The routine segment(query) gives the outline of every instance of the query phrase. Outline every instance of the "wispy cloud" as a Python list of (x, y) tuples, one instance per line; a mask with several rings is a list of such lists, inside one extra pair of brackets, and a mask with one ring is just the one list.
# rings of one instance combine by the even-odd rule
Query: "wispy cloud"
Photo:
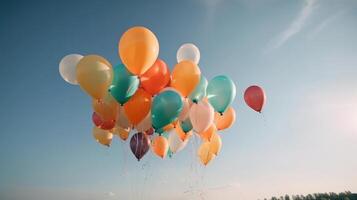
[(313, 39), (314, 38), (327, 26), (339, 17), (345, 13), (346, 13), (346, 10), (342, 10), (327, 18), (323, 21), (317, 26), (316, 27), (316, 28), (312, 30), (310, 34), (308, 36), (309, 39)]
[(285, 43), (292, 37), (301, 31), (307, 20), (312, 13), (316, 6), (316, 4), (317, 0), (305, 0), (304, 6), (297, 16), (288, 27), (288, 28), (279, 34), (276, 38), (271, 41), (269, 50), (275, 49), (280, 47)]

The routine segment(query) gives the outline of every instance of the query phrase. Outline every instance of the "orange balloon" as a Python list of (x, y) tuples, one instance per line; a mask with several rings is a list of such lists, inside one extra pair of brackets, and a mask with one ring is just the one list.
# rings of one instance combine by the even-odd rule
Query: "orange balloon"
[(119, 126), (117, 126), (113, 129), (112, 133), (113, 131), (113, 134), (118, 136), (124, 141), (126, 141), (129, 135), (131, 128), (123, 128)]
[(122, 61), (127, 68), (130, 72), (136, 75), (140, 75), (144, 73), (153, 65), (157, 58), (159, 53), (159, 43), (156, 37), (153, 32), (146, 28), (141, 26), (137, 26), (129, 29), (124, 33), (120, 39), (119, 44), (119, 55)]
[(150, 111), (151, 107), (151, 104), (152, 96), (144, 90), (140, 88), (139, 88), (133, 96), (131, 97), (129, 101), (124, 104), (124, 110), (126, 115), (130, 122), (134, 125), (136, 125), (144, 119)]
[(228, 128), (232, 126), (236, 119), (236, 117), (235, 110), (231, 107), (230, 107), (222, 114), (215, 112), (215, 117), (214, 122), (217, 128), (217, 130), (223, 130)]
[(210, 161), (216, 157), (216, 155), (210, 151), (210, 142), (206, 141), (202, 143), (198, 150), (198, 155), (202, 164), (207, 165)]
[(172, 73), (171, 87), (172, 87), (179, 91), (183, 97), (187, 97), (190, 93), (194, 91), (200, 80), (200, 77), (201, 73), (199, 68), (196, 64), (191, 61), (184, 60), (177, 64), (175, 66)]
[(166, 138), (162, 136), (159, 136), (155, 138), (152, 144), (152, 148), (155, 154), (162, 158), (164, 158), (166, 155), (169, 148), (169, 144), (167, 139)]
[(92, 102), (92, 106), (95, 112), (105, 121), (113, 120), (115, 121), (117, 117), (119, 109), (119, 105), (115, 99), (107, 92), (106, 96), (102, 99), (93, 99)]
[(210, 152), (216, 155), (220, 152), (222, 145), (222, 141), (220, 136), (217, 132), (213, 134), (210, 141)]
[(216, 133), (217, 129), (215, 125), (216, 124), (211, 124), (211, 125), (208, 129), (204, 131), (199, 133), (199, 134), (204, 141), (211, 141), (212, 136)]
[(152, 66), (140, 77), (141, 85), (146, 91), (152, 95), (156, 94), (160, 91), (166, 86), (167, 86), (170, 81), (170, 72), (168, 67), (165, 62), (160, 59), (157, 59), (153, 66)]
[(177, 119), (176, 121), (175, 119), (175, 121), (169, 124), (162, 128), (163, 130), (164, 131), (168, 131), (174, 128), (179, 124)]
[(175, 128), (176, 133), (177, 133), (182, 141), (184, 141), (188, 139), (192, 136), (192, 131), (190, 131), (186, 133), (183, 131), (181, 126), (180, 123), (177, 123), (176, 127)]

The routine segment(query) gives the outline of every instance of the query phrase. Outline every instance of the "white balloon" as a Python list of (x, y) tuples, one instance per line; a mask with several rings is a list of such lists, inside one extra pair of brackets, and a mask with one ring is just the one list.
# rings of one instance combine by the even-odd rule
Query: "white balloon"
[(214, 121), (214, 110), (213, 108), (208, 102), (204, 101), (200, 101), (200, 102), (192, 104), (190, 110), (189, 115), (194, 132), (195, 131), (199, 133), (200, 133), (208, 129)]
[(76, 54), (69, 54), (62, 58), (59, 65), (59, 70), (60, 74), (65, 81), (69, 83), (74, 85), (78, 85), (77, 79), (76, 76), (76, 68), (78, 63), (83, 57), (82, 55)]
[(188, 43), (184, 44), (178, 49), (177, 54), (177, 61), (178, 63), (184, 60), (189, 60), (195, 63), (196, 64), (198, 64), (200, 59), (200, 52), (198, 48), (198, 47), (191, 43)]
[(169, 146), (170, 150), (174, 153), (176, 153), (182, 150), (187, 144), (189, 140), (189, 139), (184, 140), (186, 141), (182, 141), (178, 134), (176, 133), (175, 129), (171, 129), (173, 130), (169, 131), (169, 140), (168, 138)]

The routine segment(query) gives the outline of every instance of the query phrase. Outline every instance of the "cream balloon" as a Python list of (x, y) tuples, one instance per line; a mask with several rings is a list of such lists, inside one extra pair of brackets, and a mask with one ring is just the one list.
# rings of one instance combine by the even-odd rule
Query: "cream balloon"
[(77, 65), (79, 62), (83, 57), (82, 55), (76, 54), (69, 54), (62, 58), (59, 64), (59, 71), (62, 78), (67, 82), (74, 85), (78, 85), (77, 79), (76, 70)]
[(178, 63), (184, 60), (189, 60), (195, 63), (196, 64), (198, 64), (200, 59), (200, 52), (198, 48), (198, 47), (191, 43), (187, 43), (182, 45), (181, 45), (177, 52), (177, 61)]
[(95, 126), (94, 128), (93, 126), (93, 130), (92, 132), (93, 136), (96, 140), (97, 142), (101, 144), (109, 147), (112, 141), (113, 135), (112, 133), (106, 130), (103, 130)]
[(151, 114), (151, 112), (149, 112), (144, 119), (135, 126), (136, 130), (139, 132), (144, 132), (148, 130), (152, 127)]
[(125, 114), (124, 109), (124, 107), (123, 106), (119, 106), (119, 114), (117, 116), (116, 125), (121, 127), (125, 129), (133, 127), (132, 126), (130, 123), (130, 122)]
[(214, 110), (212, 106), (206, 101), (200, 101), (200, 102), (192, 104), (190, 110), (189, 115), (194, 132), (195, 131), (199, 133), (200, 133), (206, 130), (210, 127), (214, 120)]
[(187, 144), (189, 140), (187, 139), (183, 141), (181, 139), (179, 135), (177, 134), (175, 129), (172, 129), (168, 132), (169, 136), (168, 141), (169, 143), (169, 147), (171, 151), (171, 152), (176, 153), (182, 150)]
[(178, 118), (180, 122), (181, 121), (184, 121), (189, 116), (190, 106), (190, 100), (187, 98), (183, 98), (183, 108)]

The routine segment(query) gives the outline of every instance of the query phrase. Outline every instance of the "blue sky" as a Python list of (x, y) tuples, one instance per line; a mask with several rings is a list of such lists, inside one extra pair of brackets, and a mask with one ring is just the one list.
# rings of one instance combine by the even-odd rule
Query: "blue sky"
[[(357, 1), (345, 0), (193, 0), (171, 1), (48, 1), (15, 1), (1, 1), (0, 12), (0, 89), (1, 93), (0, 188), (0, 199), (18, 200), (65, 199), (173, 199), (177, 200), (186, 199), (254, 199), (278, 195), (351, 190), (357, 191), (357, 162), (356, 158), (357, 144)], [(120, 62), (117, 53), (117, 44), (121, 34), (130, 26), (143, 25), (154, 31), (160, 42), (160, 56), (172, 68), (176, 61), (176, 50), (182, 43), (191, 42), (197, 45), (201, 52), (200, 69), (208, 79), (220, 74), (228, 74), (237, 85), (237, 97), (232, 106), (237, 110), (237, 121), (231, 129), (222, 132), (223, 148), (220, 155), (206, 168), (201, 166), (195, 157), (198, 142), (191, 142), (187, 148), (172, 158), (163, 161), (150, 153), (138, 164), (126, 143), (116, 140), (109, 149), (96, 144), (92, 137), (91, 106), (90, 100), (78, 87), (69, 85), (61, 79), (58, 70), (58, 63), (63, 56), (71, 53), (90, 54), (94, 53), (106, 57), (113, 65)], [(255, 113), (244, 104), (242, 96), (245, 88), (253, 84), (260, 84), (266, 91), (268, 98), (263, 116)]]

